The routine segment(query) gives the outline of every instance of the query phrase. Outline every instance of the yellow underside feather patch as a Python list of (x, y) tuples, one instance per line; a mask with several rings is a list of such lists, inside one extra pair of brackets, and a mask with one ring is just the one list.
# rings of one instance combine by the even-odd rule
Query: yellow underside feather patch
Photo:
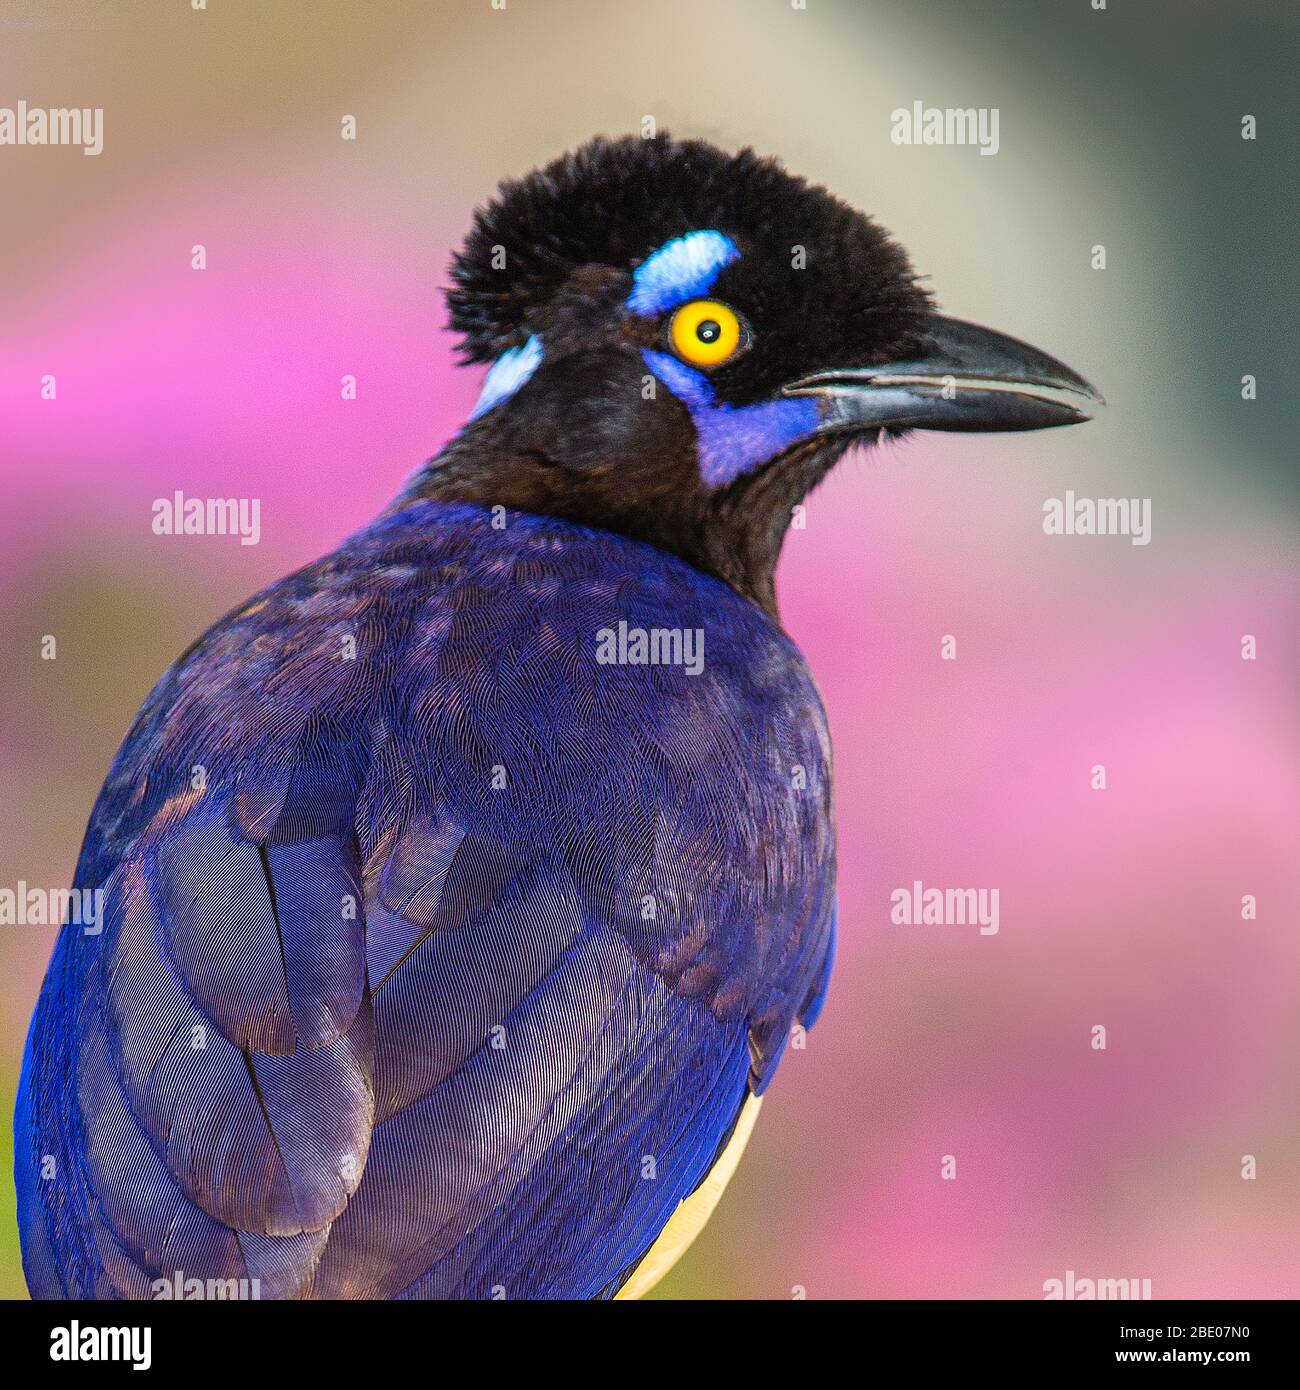
[(657, 1284), (679, 1260), (706, 1224), (738, 1166), (758, 1115), (762, 1099), (751, 1094), (746, 1101), (730, 1141), (704, 1180), (691, 1195), (682, 1201), (625, 1285), (616, 1295), (617, 1300), (640, 1298)]

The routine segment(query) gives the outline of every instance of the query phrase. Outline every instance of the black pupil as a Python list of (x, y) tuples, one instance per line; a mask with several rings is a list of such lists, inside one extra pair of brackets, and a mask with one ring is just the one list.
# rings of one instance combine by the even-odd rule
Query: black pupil
[(715, 343), (721, 335), (721, 328), (717, 321), (711, 319), (707, 319), (700, 322), (696, 330), (697, 336), (702, 343), (709, 344)]

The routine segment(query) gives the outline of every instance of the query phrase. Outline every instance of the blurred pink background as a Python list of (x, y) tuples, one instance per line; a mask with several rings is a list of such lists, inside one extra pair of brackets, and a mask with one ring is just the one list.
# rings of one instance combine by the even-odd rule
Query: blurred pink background
[[(742, 1168), (706, 1235), (659, 1292), (667, 1296), (1037, 1298), (1053, 1277), (1150, 1278), (1155, 1297), (1300, 1297), (1298, 822), (1295, 454), (1281, 451), (1263, 303), (1204, 283), (1203, 260), (1218, 231), (1190, 177), (1230, 180), (1245, 155), (1260, 186), (1280, 177), (1266, 147), (1243, 152), (1229, 95), (1183, 157), (1180, 136), (1148, 136), (1151, 102), (1099, 113), (1086, 73), (1148, 67), (1159, 35), (1114, 15), (1100, 47), (1087, 17), (1036, 18), (1018, 53), (941, 5), (820, 6), (540, 6), (286, 4), (268, 12), (214, 0), (208, 12), (9, 5), (0, 44), (0, 101), (104, 106), (105, 152), (1, 149), (0, 396), (0, 634), (7, 657), (0, 741), (0, 885), (69, 883), (86, 816), (118, 742), (153, 680), (199, 631), (256, 588), (327, 550), (375, 513), (465, 419), (482, 372), (453, 368), (440, 293), (449, 253), (491, 187), (598, 131), (634, 130), (648, 111), (676, 133), (758, 145), (876, 214), (907, 244), (947, 310), (1029, 338), (1093, 378), (1111, 403), (1104, 419), (1078, 430), (988, 438), (925, 435), (844, 461), (790, 538), (779, 582), (784, 621), (818, 675), (835, 737), (842, 872), (841, 958), (822, 1023), (784, 1064)], [(1002, 152), (891, 146), (888, 111), (912, 101), (1002, 106)], [(1, 928), (0, 1059), (10, 1105), (22, 1040), (53, 937), (39, 928)], [(151, 533), (151, 503), (175, 492), (261, 499), (261, 544)], [(1065, 493), (1152, 498), (1152, 542), (1044, 535), (1042, 505)], [(892, 889), (926, 886), (999, 888), (1001, 928), (891, 925)], [(1169, 104), (1217, 45), (1231, 86), (1233, 51), (1195, 5), (1164, 56)], [(1268, 279), (1274, 226), (1267, 197), (1243, 234)], [(22, 1296), (8, 1185), (0, 1293)], [(1239, 400), (1238, 377), (1254, 368), (1266, 384), (1253, 408)], [(1266, 5), (1261, 20), (1289, 39), (1293, 21)], [(358, 141), (338, 137), (343, 114), (358, 115)], [(1108, 244), (1111, 269), (1090, 269), (1096, 242)], [(1068, 138), (1076, 151), (1068, 176), (1055, 155)]]

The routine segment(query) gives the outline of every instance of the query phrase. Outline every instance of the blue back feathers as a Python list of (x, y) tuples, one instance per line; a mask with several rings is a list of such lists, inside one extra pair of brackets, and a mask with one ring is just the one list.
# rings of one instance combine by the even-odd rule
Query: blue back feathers
[[(670, 556), (613, 535), (513, 512), (502, 531), (477, 507), (414, 502), (222, 621), (158, 682), (118, 755), (92, 816), (74, 883), (107, 892), (102, 934), (63, 929), (30, 1034), (18, 1104), (16, 1170), (26, 1272), (35, 1296), (149, 1297), (154, 1278), (259, 1278), (263, 1297), (588, 1297), (613, 1292), (713, 1162), (749, 1092), (767, 1085), (793, 1020), (820, 1007), (832, 929), (834, 872), (827, 735), (819, 700), (798, 652), (757, 606)], [(708, 662), (698, 677), (672, 666), (599, 666), (595, 634), (622, 619), (637, 627), (706, 627)]]

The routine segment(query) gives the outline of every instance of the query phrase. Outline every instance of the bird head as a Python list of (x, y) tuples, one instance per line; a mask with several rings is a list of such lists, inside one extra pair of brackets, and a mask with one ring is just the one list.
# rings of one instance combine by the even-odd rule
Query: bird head
[(1048, 355), (999, 333), (938, 315), (900, 246), (866, 215), (748, 149), (730, 156), (707, 143), (660, 138), (594, 141), (521, 180), (503, 183), (454, 259), (448, 302), (465, 361), (490, 365), (470, 424), (419, 481), (419, 494), (516, 507), (627, 534), (674, 552), (774, 610), (774, 570), (793, 508), (851, 445), (910, 430), (1025, 430), (1081, 422), (1098, 396), (1080, 376)]

